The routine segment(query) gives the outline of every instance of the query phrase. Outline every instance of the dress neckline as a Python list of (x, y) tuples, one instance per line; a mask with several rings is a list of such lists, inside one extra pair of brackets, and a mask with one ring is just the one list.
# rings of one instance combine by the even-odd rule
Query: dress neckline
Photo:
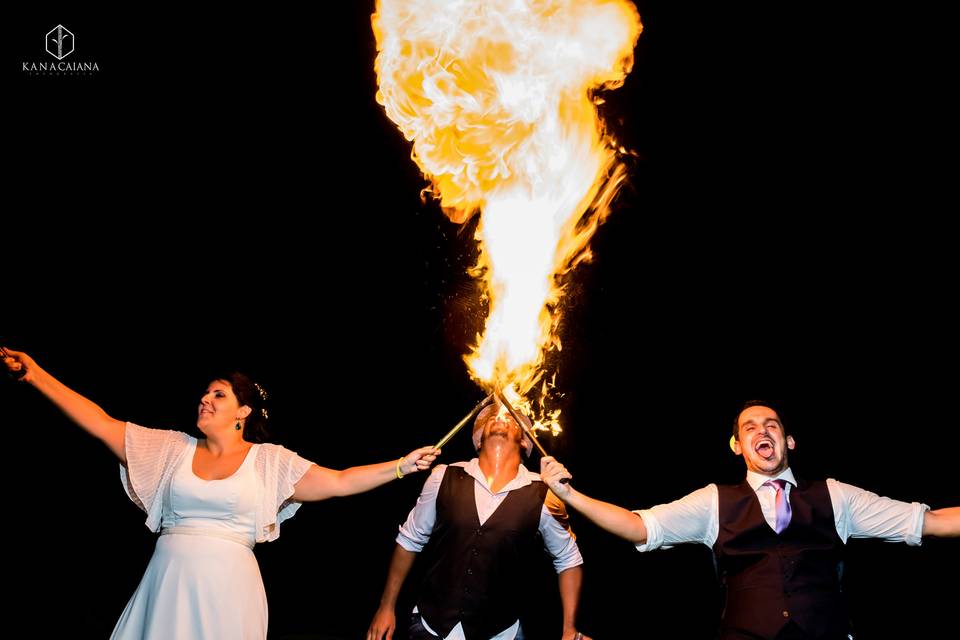
[(194, 438), (192, 443), (193, 447), (193, 451), (190, 453), (189, 460), (190, 474), (195, 478), (203, 482), (218, 482), (228, 480), (234, 477), (243, 469), (246, 464), (251, 452), (258, 446), (255, 443), (250, 446), (245, 454), (244, 459), (234, 472), (228, 476), (223, 478), (205, 479), (197, 475), (193, 469), (193, 465), (199, 441), (199, 439)]

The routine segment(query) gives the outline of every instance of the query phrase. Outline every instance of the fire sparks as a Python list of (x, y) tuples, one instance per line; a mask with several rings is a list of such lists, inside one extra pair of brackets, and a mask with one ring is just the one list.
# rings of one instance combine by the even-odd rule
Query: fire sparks
[(506, 389), (511, 401), (528, 409), (533, 394), (538, 421), (558, 429), (557, 412), (545, 413), (543, 399), (550, 389), (543, 371), (545, 352), (561, 347), (556, 331), (562, 290), (557, 280), (589, 255), (588, 242), (605, 215), (625, 172), (596, 112), (595, 92), (620, 86), (633, 64), (633, 49), (642, 28), (635, 6), (623, 0), (378, 0), (373, 22), (379, 52), (375, 63), (379, 84), (377, 99), (413, 146), (413, 159), (429, 179), (445, 213), (458, 223), (481, 211), (476, 236), (480, 244), (480, 260), (472, 272), (482, 280), (490, 308), (484, 331), (466, 360), (473, 378), (485, 386)]

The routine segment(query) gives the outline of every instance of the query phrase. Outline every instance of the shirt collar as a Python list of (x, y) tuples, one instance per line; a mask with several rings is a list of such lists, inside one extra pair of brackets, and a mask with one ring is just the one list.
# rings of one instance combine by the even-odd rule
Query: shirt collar
[[(521, 488), (530, 484), (535, 480), (539, 480), (539, 475), (528, 471), (521, 462), (518, 466), (517, 475), (501, 489), (498, 493), (502, 493)], [(492, 493), (483, 472), (479, 466), (479, 458), (473, 458), (463, 467), (466, 473), (475, 479), (483, 487), (489, 492)]]
[(768, 480), (777, 479), (781, 478), (789, 482), (791, 485), (796, 486), (797, 482), (791, 469), (789, 467), (776, 476), (771, 477), (748, 470), (747, 473), (746, 480), (753, 490), (756, 491)]

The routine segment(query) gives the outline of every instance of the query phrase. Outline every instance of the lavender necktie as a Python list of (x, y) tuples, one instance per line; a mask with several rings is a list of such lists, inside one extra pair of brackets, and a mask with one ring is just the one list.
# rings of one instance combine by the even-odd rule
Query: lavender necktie
[(787, 481), (782, 479), (764, 481), (763, 485), (773, 487), (776, 491), (776, 497), (775, 508), (776, 514), (775, 530), (778, 535), (786, 529), (790, 522), (792, 514), (792, 510), (786, 495), (785, 487)]

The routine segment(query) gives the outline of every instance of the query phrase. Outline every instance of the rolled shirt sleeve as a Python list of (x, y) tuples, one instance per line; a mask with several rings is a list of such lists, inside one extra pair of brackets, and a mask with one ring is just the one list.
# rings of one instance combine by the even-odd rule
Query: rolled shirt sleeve
[(648, 509), (634, 511), (643, 519), (647, 532), (646, 543), (636, 545), (638, 551), (644, 552), (664, 548), (669, 548), (677, 544), (696, 542), (712, 547), (718, 536), (718, 490), (716, 484), (710, 484), (670, 503), (658, 505)]
[(539, 528), (545, 548), (552, 557), (554, 569), (558, 574), (566, 570), (584, 563), (573, 533), (569, 525), (569, 519), (564, 505), (552, 492), (548, 491), (541, 513)]
[(437, 465), (425, 482), (414, 508), (410, 511), (404, 523), (400, 526), (396, 542), (407, 551), (419, 553), (430, 539), (436, 520), (436, 502), (438, 491), (445, 473), (446, 465)]
[(921, 545), (924, 515), (930, 508), (927, 504), (915, 502), (904, 502), (881, 496), (869, 491), (828, 478), (827, 485), (833, 506), (836, 528), (839, 536), (845, 543), (850, 538), (878, 538), (891, 542), (904, 542), (912, 547)]

